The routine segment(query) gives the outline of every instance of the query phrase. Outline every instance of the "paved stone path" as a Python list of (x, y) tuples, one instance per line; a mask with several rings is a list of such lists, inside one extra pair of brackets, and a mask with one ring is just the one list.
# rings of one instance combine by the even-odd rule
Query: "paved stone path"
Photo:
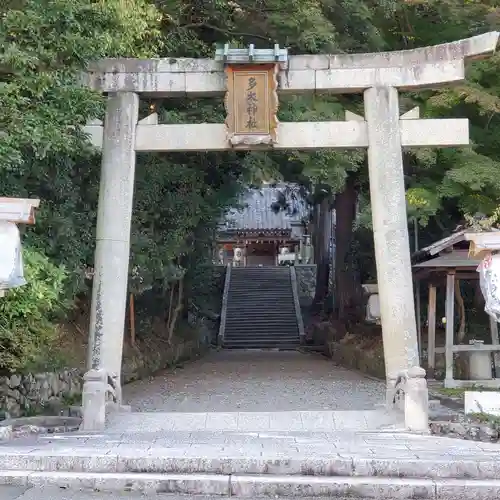
[(211, 351), (207, 356), (173, 371), (165, 371), (152, 378), (127, 385), (124, 389), (124, 400), (136, 411), (191, 412), (242, 412), (257, 411), (372, 410), (385, 399), (384, 383), (364, 377), (360, 374), (334, 365), (329, 359), (317, 354), (271, 351)]
[[(34, 488), (4, 487), (0, 486), (0, 500), (40, 500), (42, 497), (48, 500), (143, 500), (148, 499), (152, 500), (156, 499), (161, 500), (222, 500), (230, 497), (218, 496), (184, 495), (163, 494), (165, 495), (133, 493), (132, 492), (118, 493), (94, 492), (74, 491), (65, 491), (58, 488)], [(327, 500), (329, 497), (301, 497), (301, 500)], [(356, 498), (337, 498), (337, 500), (356, 500)]]
[[(197, 362), (126, 387), (125, 400), (131, 403), (136, 412), (111, 415), (107, 430), (101, 433), (29, 436), (0, 444), (0, 500), (137, 500), (141, 498), (171, 500), (217, 500), (213, 497), (198, 497), (191, 494), (201, 493), (225, 498), (228, 494), (250, 498), (288, 494), (306, 497), (312, 494), (342, 497), (347, 494), (352, 498), (412, 498), (497, 500), (500, 490), (500, 445), (410, 434), (396, 430), (401, 427), (394, 416), (377, 407), (384, 397), (384, 384), (335, 366), (328, 360), (318, 355), (293, 352), (213, 352)], [(187, 497), (158, 492), (186, 492)]]
[(235, 461), (241, 460), (245, 467), (252, 467), (252, 473), (259, 473), (264, 460), (282, 459), (286, 471), (290, 473), (291, 461), (305, 461), (319, 459), (333, 461), (347, 473), (355, 469), (358, 475), (363, 468), (374, 466), (371, 462), (365, 464), (365, 459), (385, 461), (388, 468), (390, 459), (408, 461), (411, 466), (408, 474), (412, 476), (420, 472), (415, 460), (437, 460), (443, 463), (443, 468), (452, 459), (461, 458), (463, 468), (472, 467), (468, 475), (473, 476), (481, 461), (495, 460), (496, 470), (487, 472), (500, 477), (499, 444), (475, 442), (435, 436), (425, 436), (399, 432), (363, 432), (348, 430), (336, 432), (297, 432), (185, 431), (131, 432), (92, 434), (79, 433), (28, 437), (0, 444), (0, 472), (7, 470), (89, 470), (89, 461), (96, 470), (104, 472), (119, 472), (125, 470), (132, 464), (142, 463), (141, 470), (160, 470), (168, 472), (168, 459), (179, 458), (176, 471), (181, 473), (184, 466), (193, 472), (215, 472), (215, 467), (221, 467), (220, 458), (226, 458)]
[[(369, 498), (428, 498), (434, 500), (461, 500), (467, 498), (482, 500), (498, 500), (500, 493), (500, 463), (498, 459), (500, 448), (497, 444), (456, 440), (443, 437), (413, 435), (402, 432), (364, 432), (349, 430), (326, 432), (263, 431), (259, 432), (225, 431), (140, 431), (132, 428), (116, 432), (111, 429), (101, 434), (81, 434), (34, 436), (0, 444), (0, 484), (35, 487), (19, 498), (23, 490), (10, 489), (8, 500), (37, 500), (44, 497), (54, 500), (105, 500), (107, 496), (99, 495), (79, 497), (73, 493), (84, 489), (105, 492), (145, 491), (148, 495), (144, 498), (166, 499), (161, 494), (157, 497), (150, 494), (158, 492), (200, 493), (225, 496), (232, 495), (256, 499), (260, 496), (290, 495), (295, 496), (324, 495)], [(41, 488), (59, 486), (71, 489), (69, 497), (41, 496)], [(121, 498), (109, 495), (107, 499)]]
[(173, 431), (240, 431), (244, 432), (279, 431), (305, 431), (314, 432), (323, 431), (330, 432), (346, 430), (357, 430), (361, 431), (376, 430), (404, 430), (404, 419), (403, 414), (389, 413), (384, 410), (358, 411), (347, 410), (343, 411), (292, 411), (270, 412), (197, 412), (189, 413), (179, 412), (121, 413), (108, 416), (107, 431), (117, 433), (125, 431), (131, 433)]
[[(168, 492), (201, 493), (224, 496), (233, 495), (256, 499), (260, 496), (286, 495), (307, 497), (311, 494), (368, 498), (427, 498), (435, 500), (461, 500), (467, 498), (482, 500), (498, 500), (500, 491), (499, 445), (393, 432), (260, 432), (162, 432), (57, 435), (26, 438), (0, 445), (0, 484), (35, 487), (18, 498), (24, 490), (4, 490), (12, 497), (7, 500), (38, 500), (42, 488), (60, 486), (70, 489), (69, 497), (41, 496), (53, 500), (104, 500), (106, 496), (94, 495), (80, 498), (73, 493), (83, 489), (104, 492), (144, 491), (148, 498), (166, 498), (151, 493)], [(109, 499), (121, 498), (108, 495)]]

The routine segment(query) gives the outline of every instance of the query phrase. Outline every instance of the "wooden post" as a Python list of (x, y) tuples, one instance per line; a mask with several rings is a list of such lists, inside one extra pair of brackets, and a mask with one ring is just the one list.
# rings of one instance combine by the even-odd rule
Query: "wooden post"
[(447, 381), (453, 381), (453, 356), (454, 334), (454, 323), (455, 279), (455, 272), (454, 270), (447, 273), (446, 288), (446, 333), (445, 356), (446, 375), (445, 376), (445, 388)]
[(433, 379), (435, 375), (436, 339), (436, 286), (430, 282), (429, 286), (428, 309), (428, 345), (427, 349), (428, 353), (428, 360), (427, 371), (428, 377)]
[(129, 309), (130, 319), (130, 336), (131, 346), (135, 347), (136, 343), (136, 339), (135, 320), (135, 312), (134, 295), (132, 292), (130, 295), (130, 305)]
[[(500, 345), (499, 339), (498, 324), (496, 320), (491, 316), (489, 316), (492, 345)], [(497, 352), (493, 352), (493, 356), (495, 371), (495, 378), (499, 378), (500, 374), (500, 352), (496, 351)]]

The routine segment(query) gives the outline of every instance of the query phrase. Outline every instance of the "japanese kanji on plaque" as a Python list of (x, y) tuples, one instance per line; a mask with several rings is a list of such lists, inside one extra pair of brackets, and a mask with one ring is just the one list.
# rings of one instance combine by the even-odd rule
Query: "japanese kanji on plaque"
[(226, 124), (228, 131), (228, 138), (233, 146), (244, 145), (271, 145), (277, 141), (277, 127), (278, 123), (276, 115), (278, 107), (277, 86), (276, 76), (277, 72), (277, 64), (246, 65), (230, 65), (226, 66), (227, 84), (227, 90), (225, 103), (227, 112)]

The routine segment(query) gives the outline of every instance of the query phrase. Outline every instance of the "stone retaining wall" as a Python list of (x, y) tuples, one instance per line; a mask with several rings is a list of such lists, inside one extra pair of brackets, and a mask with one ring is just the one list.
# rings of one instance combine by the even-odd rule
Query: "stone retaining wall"
[(306, 264), (300, 265), (300, 264), (295, 266), (297, 281), (299, 300), (301, 307), (307, 307), (311, 305), (315, 293), (316, 279), (316, 264)]
[[(20, 375), (14, 374), (9, 377), (0, 377), (0, 418), (13, 418), (43, 413), (50, 414), (57, 414), (65, 406), (76, 403), (80, 405), (80, 398), (83, 382), (83, 371), (76, 369), (52, 373), (44, 373)], [(198, 340), (185, 341), (171, 347), (167, 345), (159, 346), (157, 342), (152, 340), (149, 345), (126, 349), (122, 370), (122, 377), (123, 383), (128, 383), (152, 374), (173, 365), (199, 356), (207, 347), (207, 336), (203, 333)]]
[[(301, 307), (309, 307), (311, 304), (315, 294), (317, 268), (316, 264), (295, 264), (299, 297), (299, 300)], [(330, 273), (329, 278), (329, 287), (330, 293), (333, 289), (334, 283), (334, 277), (331, 271)]]
[(20, 375), (14, 374), (9, 377), (0, 377), (0, 407), (7, 418), (33, 414), (41, 411), (54, 404), (58, 404), (76, 397), (81, 393), (82, 385), (82, 373), (78, 370), (65, 370), (58, 373), (44, 373)]
[(385, 379), (385, 369), (383, 345), (381, 338), (369, 339), (364, 339), (360, 336), (347, 334), (341, 341), (327, 341), (327, 352), (334, 362), (347, 368), (355, 369), (374, 377)]

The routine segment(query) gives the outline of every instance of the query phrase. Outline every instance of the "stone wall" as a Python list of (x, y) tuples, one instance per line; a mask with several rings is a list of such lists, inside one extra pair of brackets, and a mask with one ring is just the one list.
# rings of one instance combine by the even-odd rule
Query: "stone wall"
[[(295, 266), (297, 279), (299, 298), (299, 300), (301, 307), (309, 307), (311, 304), (315, 294), (316, 278), (317, 267), (316, 264), (299, 264)], [(332, 272), (330, 272), (329, 279), (329, 287), (330, 293), (333, 289), (334, 279)]]
[(316, 277), (316, 264), (300, 264), (295, 266), (297, 281), (299, 300), (301, 307), (307, 307), (311, 305), (315, 293)]
[(82, 384), (82, 372), (76, 370), (65, 370), (58, 373), (44, 373), (20, 375), (14, 374), (9, 377), (0, 377), (0, 408), (6, 418), (17, 417), (21, 415), (30, 415), (41, 412), (53, 406), (57, 406), (76, 398), (81, 394)]
[[(9, 377), (0, 377), (0, 418), (13, 418), (21, 416), (28, 416), (42, 413), (49, 414), (56, 414), (67, 405), (79, 404), (83, 381), (83, 371), (76, 369), (53, 373), (44, 373), (20, 375), (14, 374)], [(123, 383), (128, 383), (139, 379), (171, 366), (198, 357), (207, 347), (208, 333), (201, 330), (197, 338), (181, 342), (172, 346), (159, 346), (157, 342), (152, 340), (147, 344), (142, 344), (135, 347), (125, 346), (124, 359), (122, 369), (122, 377)]]

